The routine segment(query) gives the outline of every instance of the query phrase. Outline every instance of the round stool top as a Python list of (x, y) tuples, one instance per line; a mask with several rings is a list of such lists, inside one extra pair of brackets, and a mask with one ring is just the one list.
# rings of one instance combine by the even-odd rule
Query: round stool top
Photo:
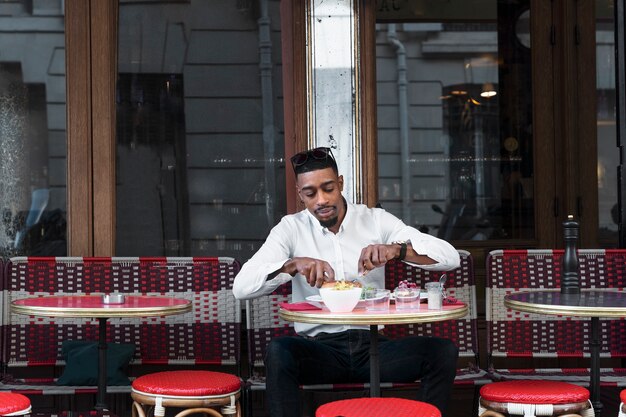
[(573, 384), (559, 381), (539, 380), (517, 380), (492, 383), (482, 386), (480, 390), (480, 396), (484, 399), (489, 401), (525, 404), (561, 404), (583, 402), (588, 401), (590, 396), (589, 392), (586, 388)]
[(338, 416), (347, 417), (386, 417), (390, 416), (417, 417), (441, 417), (441, 414), (437, 408), (430, 404), (418, 401), (398, 398), (357, 398), (331, 402), (320, 406), (316, 411), (316, 417), (334, 417)]
[(3, 415), (17, 413), (21, 411), (27, 412), (30, 411), (31, 405), (29, 398), (21, 394), (14, 393), (8, 392), (0, 392), (0, 415)]
[(180, 396), (195, 397), (225, 395), (237, 392), (241, 389), (241, 384), (240, 380), (237, 376), (226, 373), (209, 371), (191, 370), (182, 370), (180, 371), (166, 371), (149, 374), (139, 377), (132, 382), (132, 389), (141, 393), (168, 396)]
[(620, 393), (620, 398), (621, 402), (626, 403), (626, 389), (623, 389)]

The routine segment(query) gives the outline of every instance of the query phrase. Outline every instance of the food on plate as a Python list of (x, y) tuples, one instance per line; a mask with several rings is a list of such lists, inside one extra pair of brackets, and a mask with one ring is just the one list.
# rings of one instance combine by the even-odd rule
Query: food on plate
[(363, 286), (358, 282), (353, 281), (349, 281), (339, 280), (341, 281), (326, 282), (323, 284), (321, 288), (330, 288), (336, 290), (347, 290), (355, 288), (360, 288)]

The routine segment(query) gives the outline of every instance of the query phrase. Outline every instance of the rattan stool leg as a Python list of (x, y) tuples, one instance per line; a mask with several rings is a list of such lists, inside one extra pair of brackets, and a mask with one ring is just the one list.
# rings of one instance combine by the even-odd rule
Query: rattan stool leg
[(487, 410), (481, 414), (480, 413), (480, 417), (505, 417), (504, 414), (491, 410)]

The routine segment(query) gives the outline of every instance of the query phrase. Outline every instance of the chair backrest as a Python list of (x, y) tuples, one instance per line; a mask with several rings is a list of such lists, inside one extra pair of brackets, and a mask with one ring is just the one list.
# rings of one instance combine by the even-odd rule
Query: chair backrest
[(386, 287), (393, 290), (401, 280), (410, 280), (424, 288), (426, 282), (437, 281), (444, 272), (446, 276), (445, 287), (448, 295), (469, 305), (469, 315), (459, 319), (430, 323), (386, 326), (384, 332), (388, 337), (394, 338), (412, 335), (427, 335), (448, 338), (455, 342), (458, 348), (460, 357), (473, 357), (477, 366), (479, 350), (478, 343), (476, 293), (476, 287), (474, 277), (473, 261), (470, 253), (464, 250), (458, 250), (461, 261), (460, 267), (450, 271), (428, 271), (400, 261), (391, 261), (387, 263), (385, 272), (386, 282)]
[(249, 375), (254, 376), (258, 374), (260, 370), (264, 365), (264, 358), (267, 346), (272, 338), (282, 336), (295, 335), (295, 331), (293, 327), (293, 323), (283, 320), (278, 314), (280, 302), (291, 302), (291, 281), (289, 283), (279, 286), (271, 295), (259, 297), (251, 300), (246, 300), (246, 315), (249, 369)]
[[(447, 276), (446, 285), (449, 295), (458, 299), (468, 304), (470, 308), (469, 314), (465, 318), (435, 323), (386, 326), (385, 331), (388, 336), (393, 338), (411, 335), (431, 335), (449, 338), (455, 341), (460, 351), (460, 356), (472, 356), (477, 364), (478, 358), (478, 348), (476, 298), (472, 259), (468, 251), (458, 250), (461, 257), (461, 266), (454, 270), (445, 272)], [(295, 335), (293, 324), (282, 319), (278, 315), (279, 303), (291, 301), (291, 283), (278, 287), (271, 295), (247, 301), (248, 351), (249, 357), (250, 375), (258, 374), (262, 366), (267, 344), (274, 337), (285, 335)], [(408, 279), (423, 286), (425, 282), (438, 280), (443, 272), (427, 271), (399, 261), (392, 261), (386, 264), (386, 288), (394, 289), (400, 280)]]
[[(588, 318), (542, 315), (515, 311), (505, 308), (503, 302), (505, 296), (512, 292), (554, 288), (560, 288), (563, 250), (537, 249), (535, 250), (498, 250), (490, 252), (486, 260), (487, 273), (486, 294), (487, 349), (491, 367), (493, 358), (502, 357), (538, 357), (557, 358), (589, 356), (590, 322)], [(580, 288), (589, 288), (622, 291), (626, 283), (626, 250), (580, 249), (578, 253), (579, 267)], [(626, 356), (626, 344), (623, 336), (626, 332), (626, 321), (618, 319), (601, 319), (601, 356), (622, 357)]]
[(10, 313), (10, 302), (16, 299), (46, 295), (89, 294), (118, 292), (126, 294), (166, 295), (192, 300), (193, 311), (185, 314), (162, 317), (130, 318), (112, 318), (107, 321), (108, 342), (132, 343), (136, 345), (135, 356), (131, 364), (201, 364), (240, 365), (240, 350), (241, 312), (239, 302), (232, 294), (232, 282), (239, 269), (239, 263), (232, 258), (128, 258), (122, 257), (104, 258), (54, 257), (47, 258), (19, 257), (10, 259), (5, 268), (5, 286), (3, 290), (3, 339), (2, 360), (5, 366), (60, 365), (64, 363), (61, 353), (62, 341), (75, 339), (98, 340), (98, 319), (32, 317)]

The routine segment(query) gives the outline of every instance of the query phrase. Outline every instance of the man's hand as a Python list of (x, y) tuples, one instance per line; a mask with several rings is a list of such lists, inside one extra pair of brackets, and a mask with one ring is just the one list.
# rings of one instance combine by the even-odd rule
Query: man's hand
[(334, 281), (335, 277), (334, 270), (328, 262), (317, 259), (305, 257), (297, 257), (299, 258), (294, 258), (285, 263), (283, 270), (293, 276), (298, 273), (304, 276), (310, 286), (320, 288), (324, 282), (330, 281)]
[(375, 268), (385, 264), (399, 255), (400, 248), (400, 244), (374, 244), (363, 248), (359, 259), (358, 268), (359, 275), (363, 275)]

